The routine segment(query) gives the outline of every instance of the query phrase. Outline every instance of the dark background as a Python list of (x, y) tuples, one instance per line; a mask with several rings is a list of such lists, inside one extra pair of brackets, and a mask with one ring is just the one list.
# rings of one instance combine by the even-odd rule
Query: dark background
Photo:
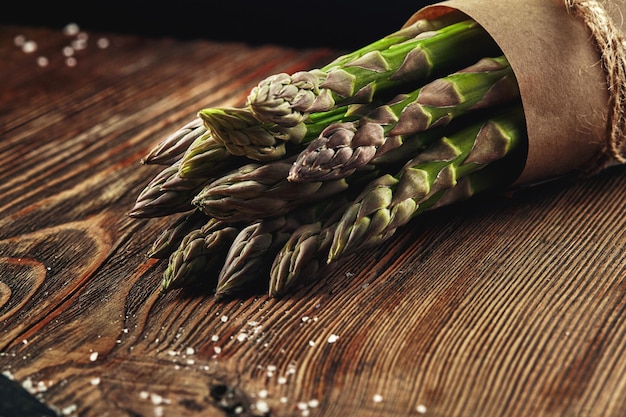
[(0, 24), (61, 28), (70, 22), (77, 23), (82, 30), (140, 34), (152, 37), (203, 38), (225, 41), (241, 41), (253, 44), (271, 43), (285, 46), (310, 47), (356, 48), (375, 40), (400, 28), (411, 15), (425, 5), (435, 3), (428, 0), (384, 0), (375, 2), (339, 1), (246, 1), (234, 0), (170, 0), (166, 2), (138, 0), (117, 0), (47, 1), (10, 0), (11, 4), (5, 4), (0, 15)]

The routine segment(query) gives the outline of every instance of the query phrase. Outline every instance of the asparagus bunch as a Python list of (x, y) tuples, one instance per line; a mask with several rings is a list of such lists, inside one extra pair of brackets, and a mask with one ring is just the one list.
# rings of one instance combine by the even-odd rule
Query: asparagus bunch
[(165, 290), (211, 283), (218, 298), (228, 297), (263, 284), (271, 296), (278, 297), (313, 278), (320, 267), (346, 256), (354, 256), (361, 249), (379, 245), (422, 212), (469, 198), (476, 193), (504, 185), (511, 179), (511, 162), (525, 151), (525, 123), (516, 81), (506, 58), (480, 25), (457, 12), (432, 20), (424, 20), (338, 58), (323, 67), (290, 74), (274, 74), (253, 87), (243, 107), (202, 108), (196, 118), (160, 142), (142, 161), (147, 164), (166, 165), (139, 195), (129, 215), (140, 218), (179, 216), (156, 240), (147, 255), (168, 260), (160, 288)]

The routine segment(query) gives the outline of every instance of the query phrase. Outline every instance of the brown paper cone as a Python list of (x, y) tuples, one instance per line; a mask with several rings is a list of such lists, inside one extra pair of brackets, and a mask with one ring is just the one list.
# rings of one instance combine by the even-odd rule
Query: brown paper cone
[[(605, 74), (600, 64), (600, 54), (584, 22), (568, 14), (563, 0), (449, 0), (421, 9), (410, 18), (407, 25), (421, 18), (429, 18), (448, 13), (454, 9), (461, 11), (473, 19), (487, 30), (500, 47), (509, 61), (517, 78), (526, 119), (529, 140), (527, 162), (516, 183), (534, 182), (588, 168), (590, 163), (601, 149), (605, 141), (608, 109), (608, 92)], [(619, 9), (626, 11), (625, 0), (615, 0), (608, 11), (612, 13), (615, 24), (619, 25), (623, 22)]]

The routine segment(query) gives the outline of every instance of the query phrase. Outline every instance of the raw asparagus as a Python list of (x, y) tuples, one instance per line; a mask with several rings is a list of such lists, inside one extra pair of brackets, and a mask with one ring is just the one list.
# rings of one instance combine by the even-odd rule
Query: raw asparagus
[(406, 158), (406, 148), (383, 159), (382, 155), (400, 146), (407, 141), (412, 141), (411, 146), (419, 149), (440, 135), (440, 130), (432, 132), (432, 128), (445, 126), (453, 120), (476, 110), (500, 106), (519, 98), (519, 90), (512, 70), (504, 55), (496, 58), (486, 58), (460, 71), (435, 80), (408, 94), (403, 94), (385, 105), (381, 106), (357, 121), (332, 124), (328, 127), (300, 153), (289, 174), (290, 181), (317, 181), (341, 178), (351, 174), (357, 169), (378, 157), (378, 163), (391, 160), (395, 157)]
[(260, 120), (288, 127), (297, 125), (303, 121), (309, 113), (329, 110), (336, 106), (352, 103), (368, 103), (376, 96), (400, 85), (422, 82), (469, 65), (477, 56), (496, 56), (502, 53), (489, 35), (475, 21), (467, 20), (447, 26), (423, 36), (400, 43), (383, 50), (369, 52), (358, 58), (325, 71), (319, 69), (298, 72), (292, 75), (284, 73), (272, 75), (259, 83), (249, 94), (247, 104)]
[(201, 118), (195, 118), (157, 144), (142, 160), (142, 163), (147, 164), (169, 165), (177, 161), (180, 157), (187, 149), (195, 139), (206, 134), (207, 130), (204, 126)]
[(217, 273), (224, 261), (227, 252), (239, 231), (236, 226), (214, 219), (209, 219), (204, 226), (188, 233), (181, 242), (179, 247), (170, 255), (167, 267), (163, 275), (161, 286), (161, 291), (198, 284), (203, 280), (208, 283), (217, 279)]
[(357, 199), (344, 213), (335, 233), (328, 257), (329, 262), (363, 247), (377, 245), (391, 237), (398, 227), (405, 225), (409, 220), (422, 210), (421, 205), (433, 201), (431, 197), (438, 195), (444, 190), (453, 188), (460, 177), (477, 170), (492, 162), (502, 159), (521, 143), (525, 137), (525, 128), (522, 108), (517, 108), (511, 112), (467, 128), (453, 135), (441, 138), (412, 160), (408, 162), (402, 170), (395, 175), (384, 175), (371, 182)]

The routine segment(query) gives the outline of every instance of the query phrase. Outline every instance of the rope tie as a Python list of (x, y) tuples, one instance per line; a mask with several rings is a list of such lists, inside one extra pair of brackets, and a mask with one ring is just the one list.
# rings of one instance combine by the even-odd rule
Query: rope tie
[(622, 164), (626, 163), (626, 41), (610, 17), (606, 9), (596, 0), (564, 0), (567, 9), (570, 14), (583, 20), (590, 31), (599, 49), (602, 65), (606, 73), (609, 96), (609, 105), (606, 132), (607, 139), (603, 151), (603, 155), (599, 164), (603, 166), (611, 165), (616, 162)]

